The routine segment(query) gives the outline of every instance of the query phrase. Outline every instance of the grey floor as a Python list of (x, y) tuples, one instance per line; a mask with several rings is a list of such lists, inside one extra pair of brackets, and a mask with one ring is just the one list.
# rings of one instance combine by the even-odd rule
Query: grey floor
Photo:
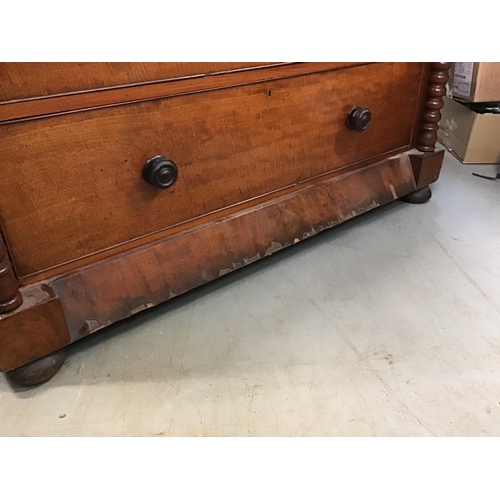
[(70, 347), (68, 360), (55, 379), (32, 390), (16, 390), (1, 376), (0, 380), (0, 436), (108, 436), (112, 435), (171, 436), (500, 436), (500, 183), (473, 177), (470, 172), (497, 173), (497, 166), (464, 166), (447, 152), (440, 180), (433, 187), (433, 197), (426, 205), (410, 205), (396, 201), (224, 277), (219, 280), (109, 328)]

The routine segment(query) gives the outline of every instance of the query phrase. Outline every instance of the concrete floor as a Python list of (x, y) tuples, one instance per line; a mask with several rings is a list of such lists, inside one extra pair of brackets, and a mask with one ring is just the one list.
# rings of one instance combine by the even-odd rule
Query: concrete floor
[(70, 347), (67, 363), (51, 382), (31, 390), (16, 390), (1, 376), (0, 380), (0, 435), (7, 436), (338, 436), (500, 436), (500, 183), (473, 177), (470, 172), (496, 173), (496, 166), (464, 166), (447, 152), (441, 178), (433, 187), (433, 198), (426, 205), (410, 205), (396, 201), (155, 308), (113, 326)]

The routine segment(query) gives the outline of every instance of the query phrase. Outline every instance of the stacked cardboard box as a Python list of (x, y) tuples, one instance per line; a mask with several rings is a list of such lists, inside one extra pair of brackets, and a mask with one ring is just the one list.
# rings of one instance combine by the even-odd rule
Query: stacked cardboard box
[(440, 141), (444, 145), (464, 163), (500, 163), (500, 63), (470, 63), (462, 62), (454, 64), (451, 70), (448, 96), (444, 98), (445, 104), (441, 112), (442, 118), (439, 124), (438, 137)]

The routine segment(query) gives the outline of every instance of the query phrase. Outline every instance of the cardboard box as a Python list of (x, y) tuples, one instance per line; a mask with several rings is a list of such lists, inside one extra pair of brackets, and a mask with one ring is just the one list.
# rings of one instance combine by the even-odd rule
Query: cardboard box
[(483, 114), (475, 112), (460, 102), (444, 96), (445, 105), (441, 111), (442, 118), (439, 123), (438, 136), (439, 141), (464, 163), (500, 163), (500, 114)]
[(491, 102), (500, 101), (500, 63), (455, 62), (450, 70), (450, 81), (449, 86), (452, 96), (458, 99), (469, 102)]

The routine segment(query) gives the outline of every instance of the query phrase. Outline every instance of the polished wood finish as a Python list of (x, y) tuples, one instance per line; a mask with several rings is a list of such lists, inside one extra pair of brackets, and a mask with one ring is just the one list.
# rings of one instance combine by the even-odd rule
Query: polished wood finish
[(97, 109), (131, 103), (222, 89), (297, 76), (336, 69), (358, 66), (364, 63), (295, 63), (283, 64), (243, 71), (235, 71), (223, 74), (211, 74), (194, 77), (127, 87), (104, 89), (70, 95), (52, 95), (42, 99), (0, 102), (0, 122), (9, 122), (24, 121), (35, 117), (39, 118), (59, 114), (66, 114), (84, 110)]
[(14, 274), (12, 266), (2, 234), (0, 232), (0, 315), (14, 310), (22, 304), (22, 296), (19, 290), (18, 282)]
[(449, 78), (448, 72), (451, 67), (451, 63), (432, 63), (426, 95), (425, 107), (418, 144), (419, 151), (426, 152), (430, 152), (434, 151), (437, 138), (438, 123), (441, 118), (440, 109), (444, 106), (443, 97), (446, 93), (446, 84)]
[[(84, 76), (69, 93), (0, 104), (0, 135), (3, 155), (0, 188), (0, 221), (8, 247), (0, 245), (9, 262), (9, 288), (0, 283), (0, 293), (16, 294), (19, 284), (23, 304), (0, 317), (0, 368), (20, 383), (37, 383), (53, 375), (62, 364), (61, 348), (110, 324), (208, 282), (367, 211), (399, 198), (416, 204), (430, 198), (429, 184), (438, 179), (444, 151), (434, 151), (434, 131), (446, 69), (445, 63), (272, 63), (269, 67), (235, 68), (216, 74), (196, 74), (196, 67), (183, 66), (187, 75), (159, 82), (153, 72), (133, 85), (117, 79), (109, 90), (88, 87)], [(178, 179), (164, 190), (153, 184), (169, 181), (166, 174), (153, 181), (143, 169), (147, 160), (159, 155), (175, 163)], [(347, 118), (354, 107), (365, 112), (356, 120)]]
[(272, 66), (277, 63), (200, 62), (194, 63), (159, 63), (155, 62), (143, 63), (116, 62), (112, 63), (92, 62), (79, 62), (67, 63), (53, 62), (19, 63), (0, 63), (0, 101), (7, 101), (49, 96), (60, 94), (71, 93), (114, 87), (121, 87), (160, 81), (213, 74), (265, 66)]
[[(96, 253), (87, 255), (78, 259), (64, 263), (55, 267), (18, 278), (20, 285), (25, 286), (47, 280), (51, 280), (55, 277), (85, 266), (91, 265), (99, 261), (112, 257), (141, 246), (146, 245), (175, 234), (196, 228), (199, 224), (211, 222), (219, 218), (229, 216), (235, 211), (250, 209), (257, 203), (263, 203), (280, 196), (296, 192), (322, 180), (329, 175), (325, 174), (284, 188), (278, 191), (268, 193), (256, 199), (251, 199), (233, 206), (205, 214), (199, 218), (192, 219), (184, 223), (132, 240)], [(395, 150), (336, 170), (338, 172), (346, 173), (357, 170), (408, 151), (406, 146)]]
[[(389, 63), (360, 66), (200, 94), (191, 95), (2, 126), (1, 131), (5, 142), (2, 161), (3, 181), (0, 187), (0, 211), (19, 278), (146, 236), (205, 215), (270, 193), (386, 152), (409, 147), (422, 64)], [(179, 170), (177, 183), (162, 193), (146, 183), (142, 177), (142, 169), (147, 158), (161, 154), (175, 162)], [(372, 119), (369, 127), (361, 133), (348, 129), (345, 121), (353, 102), (371, 109)]]

